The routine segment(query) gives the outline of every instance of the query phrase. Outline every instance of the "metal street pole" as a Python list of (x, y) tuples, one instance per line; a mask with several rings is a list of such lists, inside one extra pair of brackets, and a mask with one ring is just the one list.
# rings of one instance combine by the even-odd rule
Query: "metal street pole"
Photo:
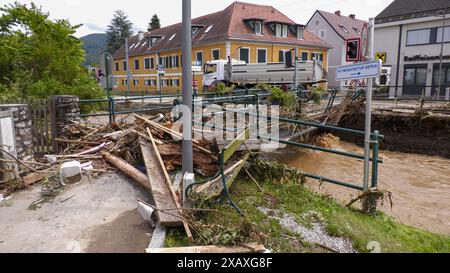
[(445, 24), (446, 19), (445, 12), (443, 11), (441, 11), (443, 18), (442, 30), (441, 39), (441, 47), (440, 56), (439, 71), (439, 75), (438, 82), (439, 80), (438, 87), (438, 92), (437, 96), (438, 100), (440, 99), (440, 95), (442, 83), (442, 77), (443, 59), (444, 42)]
[(298, 51), (298, 47), (296, 47), (294, 51), (295, 56), (294, 58), (295, 62), (294, 83), (294, 89), (296, 92), (299, 84), (299, 66)]
[(126, 70), (127, 86), (127, 90), (126, 97), (127, 99), (130, 93), (130, 83), (131, 79), (129, 63), (129, 52), (128, 41), (128, 37), (125, 37), (125, 50), (126, 66)]
[(182, 77), (183, 81), (182, 86), (182, 99), (185, 109), (189, 109), (188, 113), (184, 112), (183, 115), (183, 128), (182, 163), (183, 178), (188, 173), (193, 173), (193, 156), (192, 133), (192, 55), (192, 37), (191, 14), (191, 0), (183, 0), (182, 3), (182, 54), (183, 58), (182, 67)]
[[(371, 120), (372, 110), (372, 91), (373, 79), (369, 78), (367, 82), (366, 106), (365, 127), (365, 135), (364, 148), (365, 152), (364, 157), (365, 157), (364, 164), (364, 182), (363, 187), (365, 193), (369, 190), (369, 184), (370, 162), (370, 155), (371, 133), (371, 126), (372, 118)], [(374, 59), (374, 18), (369, 18), (369, 59), (372, 60)]]

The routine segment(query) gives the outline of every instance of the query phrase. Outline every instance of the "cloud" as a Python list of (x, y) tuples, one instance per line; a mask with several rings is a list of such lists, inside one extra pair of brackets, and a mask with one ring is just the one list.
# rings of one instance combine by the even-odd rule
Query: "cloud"
[(92, 31), (97, 32), (105, 32), (106, 30), (106, 28), (102, 27), (92, 23), (85, 23), (84, 26), (85, 27)]

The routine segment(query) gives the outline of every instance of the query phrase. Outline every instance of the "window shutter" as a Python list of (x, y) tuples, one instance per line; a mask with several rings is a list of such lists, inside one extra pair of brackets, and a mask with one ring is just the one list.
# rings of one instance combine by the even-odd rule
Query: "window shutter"
[(176, 66), (178, 69), (179, 65), (179, 57), (177, 54), (176, 59)]
[(284, 51), (280, 50), (279, 53), (279, 62), (284, 62)]

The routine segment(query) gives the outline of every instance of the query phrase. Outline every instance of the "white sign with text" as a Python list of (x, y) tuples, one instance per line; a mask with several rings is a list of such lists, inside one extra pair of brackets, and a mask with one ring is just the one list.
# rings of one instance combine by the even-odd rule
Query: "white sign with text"
[(380, 61), (367, 61), (369, 62), (358, 63), (356, 64), (337, 67), (336, 72), (336, 80), (341, 81), (357, 79), (375, 78), (381, 75), (381, 68), (382, 66)]

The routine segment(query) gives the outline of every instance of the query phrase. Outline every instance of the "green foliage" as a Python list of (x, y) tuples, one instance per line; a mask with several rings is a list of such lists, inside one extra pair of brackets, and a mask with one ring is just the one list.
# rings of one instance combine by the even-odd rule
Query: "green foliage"
[(268, 92), (272, 93), (271, 99), (272, 103), (276, 103), (280, 105), (280, 106), (288, 109), (292, 109), (295, 108), (296, 104), (296, 97), (294, 92), (287, 91), (287, 92), (276, 86), (272, 86), (264, 83), (256, 85), (255, 89), (268, 91)]
[(107, 46), (107, 50), (113, 55), (124, 43), (124, 38), (127, 38), (133, 35), (133, 24), (128, 18), (124, 11), (116, 10), (106, 32), (107, 36), (106, 40)]
[(153, 30), (155, 30), (161, 28), (160, 20), (157, 14), (154, 14), (152, 17), (147, 30), (149, 32)]
[(21, 98), (25, 99), (31, 97), (46, 98), (53, 95), (77, 95), (84, 98), (100, 97), (102, 90), (93, 79), (89, 78), (88, 73), (82, 65), (84, 58), (84, 52), (81, 41), (73, 36), (79, 26), (71, 26), (67, 20), (59, 20), (53, 21), (49, 19), (49, 14), (44, 12), (33, 3), (29, 6), (15, 3), (0, 7), (0, 57), (0, 100), (5, 101)]
[[(368, 246), (369, 242), (379, 242), (382, 253), (401, 252), (432, 252), (448, 253), (450, 249), (450, 237), (431, 233), (401, 224), (382, 213), (373, 216), (365, 215), (355, 210), (346, 208), (331, 198), (314, 193), (295, 181), (291, 183), (275, 183), (272, 169), (267, 179), (259, 180), (259, 185), (263, 188), (262, 192), (252, 181), (242, 179), (236, 182), (231, 190), (231, 196), (243, 212), (245, 217), (243, 219), (231, 206), (217, 204), (212, 207), (220, 212), (213, 212), (203, 213), (198, 216), (196, 227), (203, 227), (197, 230), (206, 238), (199, 238), (198, 234), (193, 238), (201, 242), (214, 243), (227, 245), (242, 242), (258, 242), (275, 252), (323, 252), (328, 250), (307, 242), (300, 235), (289, 230), (277, 220), (262, 212), (257, 208), (268, 208), (277, 210), (281, 213), (293, 215), (298, 223), (307, 227), (314, 222), (320, 221), (325, 227), (329, 235), (349, 238), (353, 242), (353, 246), (360, 252), (369, 252)], [(166, 241), (166, 246), (188, 246), (186, 237), (182, 229), (175, 232), (169, 232)], [(258, 176), (253, 167), (251, 171), (252, 175)]]
[(326, 90), (322, 87), (312, 87), (308, 93), (308, 101), (313, 101), (315, 104), (320, 105), (321, 101), (321, 100), (323, 96), (326, 92)]
[(234, 86), (227, 86), (225, 83), (221, 82), (216, 85), (212, 86), (210, 90), (208, 91), (213, 92), (214, 92), (218, 94), (218, 95), (222, 95), (231, 94), (234, 90)]

